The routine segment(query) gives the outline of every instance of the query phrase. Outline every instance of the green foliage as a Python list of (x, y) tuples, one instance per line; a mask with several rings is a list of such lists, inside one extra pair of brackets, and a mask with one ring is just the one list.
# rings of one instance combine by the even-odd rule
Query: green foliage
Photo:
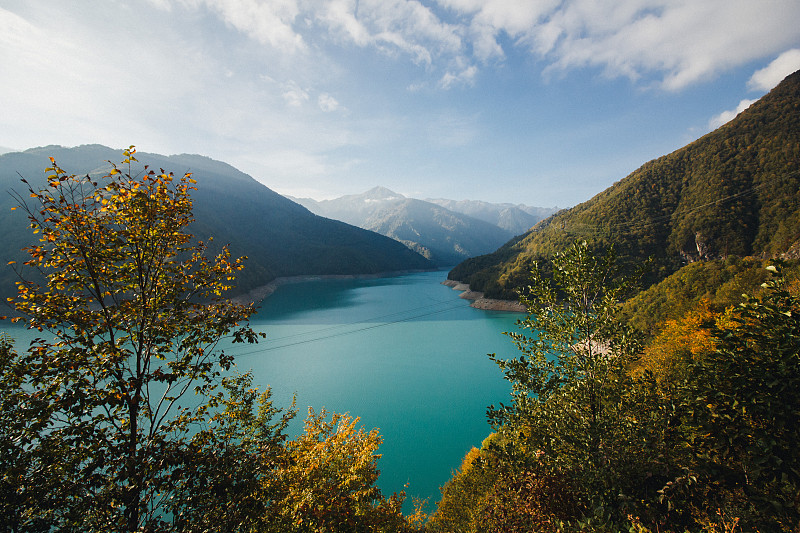
[(688, 262), (749, 255), (777, 257), (791, 249), (796, 254), (800, 231), (800, 117), (797, 110), (800, 100), (800, 73), (795, 73), (728, 124), (677, 151), (647, 163), (594, 198), (542, 221), (518, 241), (504, 246), (493, 254), (459, 264), (449, 277), (469, 284), (473, 289), (486, 292), (488, 297), (512, 299), (521, 279), (512, 274), (522, 265), (565, 249), (577, 239), (589, 239), (601, 247), (615, 246), (622, 265), (631, 266), (653, 256), (655, 266), (645, 283), (659, 282)]
[[(230, 367), (231, 358), (215, 348), (222, 338), (255, 341), (255, 333), (242, 324), (252, 312), (252, 308), (233, 304), (221, 297), (243, 262), (231, 259), (224, 247), (217, 257), (207, 258), (203, 243), (193, 244), (185, 228), (192, 221), (189, 194), (193, 181), (189, 174), (177, 179), (171, 174), (147, 170), (138, 178), (116, 167), (98, 180), (67, 174), (53, 161), (46, 189), (28, 188), (33, 206), (19, 200), (41, 242), (27, 249), (26, 267), (42, 273), (46, 285), (21, 280), (14, 304), (29, 328), (47, 332), (47, 337), (34, 340), (29, 351), (10, 363), (18, 380), (15, 395), (21, 398), (28, 428), (6, 427), (18, 436), (18, 449), (29, 465), (16, 484), (15, 495), (36, 494), (40, 486), (48, 487), (53, 509), (44, 509), (39, 518), (62, 530), (108, 529), (127, 530), (157, 527), (162, 521), (164, 500), (171, 490), (171, 468), (165, 458), (187, 438), (190, 424), (202, 418), (205, 408), (192, 408), (187, 392), (214, 398), (218, 376)], [(129, 167), (134, 158), (132, 146), (122, 164)]]
[(797, 452), (797, 444), (800, 440), (800, 311), (800, 299), (788, 290), (782, 265), (767, 267), (775, 276), (765, 283), (762, 299), (749, 297), (729, 316), (734, 326), (715, 330), (719, 346), (694, 365), (684, 398), (690, 437), (697, 454), (696, 470), (707, 482), (717, 486), (717, 491), (739, 506), (743, 515), (742, 527), (764, 531), (794, 531), (800, 519), (800, 456)]
[(296, 413), (293, 409), (283, 412), (272, 405), (269, 388), (262, 393), (251, 387), (252, 374), (226, 376), (221, 382), (227, 396), (207, 406), (214, 411), (207, 424), (193, 435), (186, 445), (173, 447), (168, 458), (170, 465), (170, 480), (175, 487), (166, 506), (172, 516), (172, 529), (183, 531), (287, 531), (278, 519), (275, 502), (286, 492), (285, 484), (281, 482), (281, 473), (288, 463), (284, 448), (286, 440), (285, 428)]
[(0, 524), (4, 525), (6, 531), (47, 531), (53, 521), (52, 516), (60, 504), (60, 499), (70, 493), (70, 487), (59, 487), (58, 479), (63, 471), (71, 466), (73, 457), (69, 448), (57, 447), (55, 443), (37, 447), (41, 432), (52, 415), (53, 409), (47, 401), (26, 388), (26, 366), (15, 351), (9, 339), (2, 335), (0, 339), (0, 466), (2, 477), (0, 484)]
[(617, 320), (620, 300), (632, 289), (632, 281), (620, 278), (612, 248), (603, 258), (594, 254), (584, 240), (575, 244), (562, 254), (557, 254), (552, 262), (552, 278), (547, 280), (537, 266), (531, 273), (530, 284), (521, 291), (521, 302), (525, 304), (529, 313), (526, 319), (519, 321), (520, 328), (530, 330), (531, 336), (509, 332), (516, 346), (524, 355), (518, 359), (496, 361), (511, 383), (513, 405), (493, 411), (490, 419), (499, 426), (526, 419), (529, 409), (536, 408), (565, 387), (580, 382), (586, 385), (587, 403), (584, 408), (595, 423), (602, 414), (602, 399), (596, 392), (608, 376), (622, 373), (639, 347), (636, 335)]
[[(503, 447), (501, 454), (512, 467), (505, 481), (509, 487), (523, 486), (535, 492), (525, 497), (525, 507), (544, 509), (548, 482), (562, 487), (563, 501), (573, 501), (563, 508), (547, 507), (549, 516), (559, 515), (576, 518), (575, 509), (583, 509), (586, 518), (593, 516), (620, 522), (629, 512), (650, 519), (658, 512), (645, 505), (672, 475), (675, 466), (663, 455), (669, 437), (668, 422), (671, 410), (662, 400), (652, 379), (647, 375), (635, 379), (629, 370), (641, 347), (637, 334), (619, 319), (620, 302), (631, 290), (636, 278), (621, 278), (612, 248), (603, 256), (596, 255), (585, 241), (575, 244), (552, 260), (552, 278), (545, 278), (540, 269), (535, 269), (521, 299), (531, 314), (519, 324), (532, 332), (528, 335), (510, 334), (522, 354), (518, 359), (496, 361), (512, 385), (512, 404), (489, 409), (489, 419), (512, 445)], [(533, 480), (550, 480), (541, 486)]]

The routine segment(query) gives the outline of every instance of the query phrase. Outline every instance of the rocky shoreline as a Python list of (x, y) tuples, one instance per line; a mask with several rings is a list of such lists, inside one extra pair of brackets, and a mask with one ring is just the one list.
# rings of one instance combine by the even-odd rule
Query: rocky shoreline
[(485, 298), (484, 293), (471, 290), (468, 284), (452, 280), (445, 280), (442, 284), (455, 290), (462, 291), (460, 298), (470, 300), (472, 300), (471, 307), (484, 310), (504, 311), (525, 313), (527, 311), (524, 305), (517, 301), (502, 300)]

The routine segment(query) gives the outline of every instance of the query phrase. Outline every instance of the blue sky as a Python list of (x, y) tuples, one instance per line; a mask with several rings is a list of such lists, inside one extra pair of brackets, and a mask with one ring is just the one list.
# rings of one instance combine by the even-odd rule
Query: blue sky
[(198, 153), (231, 163), (280, 193), (322, 199), (362, 192), (378, 184), (417, 198), (438, 197), (565, 207), (585, 201), (649, 160), (674, 151), (719, 126), (800, 66), (800, 3), (796, 0), (85, 0), (0, 0), (0, 148), (22, 149), (51, 144), (70, 146), (95, 143), (161, 153)]

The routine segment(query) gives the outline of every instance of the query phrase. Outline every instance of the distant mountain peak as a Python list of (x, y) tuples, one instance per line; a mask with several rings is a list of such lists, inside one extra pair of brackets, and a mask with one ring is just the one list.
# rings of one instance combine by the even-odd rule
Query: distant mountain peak
[(366, 199), (374, 201), (381, 200), (402, 200), (406, 197), (389, 189), (381, 186), (377, 186), (367, 191), (361, 196)]

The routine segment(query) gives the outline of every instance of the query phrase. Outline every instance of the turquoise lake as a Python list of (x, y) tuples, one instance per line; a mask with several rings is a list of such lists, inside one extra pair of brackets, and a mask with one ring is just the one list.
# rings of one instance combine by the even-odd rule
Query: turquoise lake
[[(268, 335), (256, 345), (232, 345), (224, 348), (235, 356), (239, 371), (253, 371), (255, 387), (272, 389), (273, 405), (287, 409), (296, 394), (298, 415), (289, 431), (300, 432), (308, 407), (355, 415), (366, 429), (378, 428), (382, 437), (379, 485), (385, 495), (406, 489), (408, 497), (406, 509), (411, 510), (411, 496), (429, 500), (428, 511), (440, 499), (439, 487), (449, 479), (471, 446), (479, 446), (491, 430), (486, 420), (486, 407), (509, 399), (509, 385), (486, 355), (493, 352), (503, 357), (518, 357), (512, 342), (503, 332), (516, 330), (517, 313), (475, 310), (454, 290), (441, 284), (447, 272), (439, 271), (373, 279), (308, 281), (283, 285), (263, 301), (257, 314), (250, 319), (253, 328)], [(4, 325), (5, 330), (21, 341), (32, 333)]]
[(407, 487), (407, 495), (428, 498), (431, 504), (439, 501), (439, 489), (449, 478), (471, 446), (479, 446), (491, 430), (484, 416), (488, 405), (508, 400), (509, 386), (487, 354), (492, 353), (512, 358), (518, 354), (504, 331), (514, 331), (520, 314), (472, 309), (459, 292), (441, 284), (447, 273), (442, 271), (365, 280), (325, 280), (284, 285), (264, 301), (251, 325), (269, 336), (257, 345), (238, 346), (237, 365), (241, 370), (252, 370), (258, 387), (271, 386), (275, 405), (288, 406), (296, 393), (298, 410), (297, 431), (308, 406), (357, 415), (367, 429), (378, 427), (382, 436), (379, 485), (386, 495)]

